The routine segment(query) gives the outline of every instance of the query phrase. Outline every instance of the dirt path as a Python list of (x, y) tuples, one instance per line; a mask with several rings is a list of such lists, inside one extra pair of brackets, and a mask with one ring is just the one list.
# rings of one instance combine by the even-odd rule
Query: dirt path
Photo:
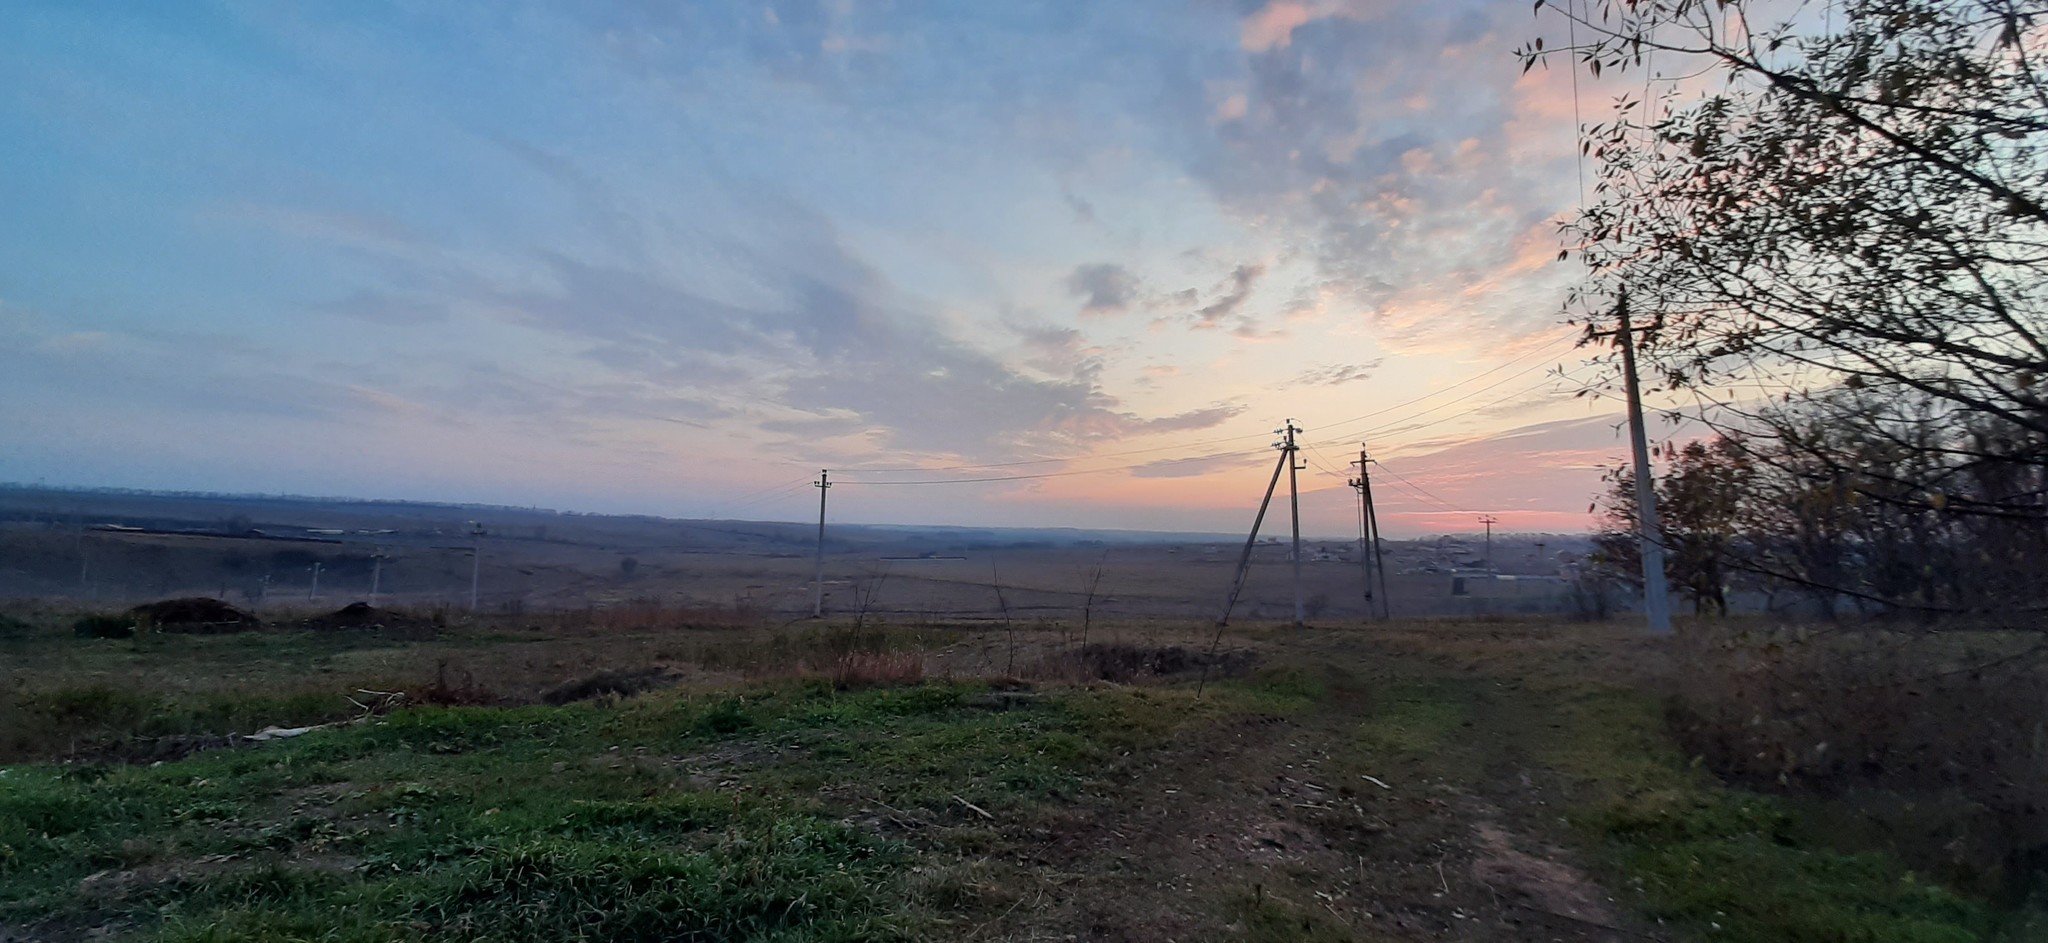
[[(1376, 694), (1417, 666), (1376, 664), (1366, 670), (1355, 650), (1320, 666), (1327, 695), (1311, 713), (1285, 718), (1248, 718), (1188, 732), (1153, 765), (1120, 770), (1115, 787), (1078, 805), (1033, 868), (1042, 881), (1033, 898), (987, 931), (985, 938), (1015, 940), (1186, 941), (1199, 939), (1565, 941), (1569, 943), (1656, 939), (1624, 924), (1602, 889), (1523, 824), (1549, 816), (1543, 773), (1522, 768), (1510, 749), (1491, 748), (1465, 778), (1428, 776), (1425, 765), (1391, 765), (1379, 775), (1358, 772), (1354, 731), (1376, 708)], [(1476, 710), (1470, 723), (1507, 736), (1473, 737), (1474, 742), (1511, 745), (1521, 706), (1495, 699)]]

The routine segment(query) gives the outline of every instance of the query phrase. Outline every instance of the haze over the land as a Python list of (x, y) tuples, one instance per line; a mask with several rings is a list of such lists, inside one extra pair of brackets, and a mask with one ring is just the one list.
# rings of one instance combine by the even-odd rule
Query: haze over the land
[[(908, 5), (833, 0), (821, 3), (13, 4), (0, 40), (0, 442), (0, 480), (479, 501), (677, 515), (800, 519), (815, 512), (815, 470), (834, 468), (833, 517), (851, 521), (1233, 530), (1244, 527), (1272, 466), (1269, 431), (1290, 415), (1306, 427), (1305, 529), (1344, 534), (1355, 510), (1341, 476), (1363, 436), (1388, 468), (1374, 486), (1392, 534), (1476, 529), (1471, 512), (1496, 512), (1502, 530), (1580, 531), (1599, 467), (1622, 453), (1613, 400), (1572, 399), (1577, 379), (1546, 383), (1545, 367), (1578, 367), (1557, 307), (1575, 268), (1556, 264), (1555, 219), (1579, 201), (1570, 78), (1561, 71), (1524, 74), (1509, 50), (1536, 31), (1527, 4), (1366, 0)], [(1029, 476), (921, 487), (858, 482)]]

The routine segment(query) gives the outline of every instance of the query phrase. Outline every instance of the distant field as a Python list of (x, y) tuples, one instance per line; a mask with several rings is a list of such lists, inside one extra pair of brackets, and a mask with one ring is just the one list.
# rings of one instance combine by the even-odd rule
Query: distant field
[[(467, 611), (474, 564), (480, 609), (497, 613), (642, 603), (749, 608), (788, 618), (811, 614), (815, 549), (813, 525), (574, 515), (516, 509), (29, 491), (0, 491), (0, 598), (70, 600), (115, 607), (186, 594), (215, 596), (252, 609), (317, 609), (368, 598), (374, 581), (380, 602)], [(1107, 539), (1064, 532), (832, 526), (828, 532), (825, 566), (828, 610), (933, 617), (1077, 618), (1089, 606), (1087, 582), (1099, 566), (1094, 613), (1130, 617), (1212, 618), (1223, 604), (1242, 540)], [(1526, 577), (1503, 581), (1473, 576), (1457, 591), (1449, 569), (1482, 551), (1464, 543), (1390, 542), (1387, 579), (1393, 615), (1415, 617), (1566, 613), (1577, 605), (1559, 580), (1560, 558), (1584, 543), (1552, 536), (1547, 544), (1501, 538), (1494, 557), (1502, 572)], [(1363, 578), (1349, 541), (1308, 541), (1302, 595), (1310, 619), (1356, 623), (1366, 616)], [(1237, 615), (1252, 618), (1292, 617), (1294, 592), (1284, 545), (1261, 543)], [(478, 518), (488, 531), (480, 541), (469, 532)]]

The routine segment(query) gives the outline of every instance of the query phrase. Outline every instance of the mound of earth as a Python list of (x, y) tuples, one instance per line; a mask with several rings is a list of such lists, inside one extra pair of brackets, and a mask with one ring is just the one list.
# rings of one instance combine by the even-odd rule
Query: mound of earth
[(148, 603), (134, 607), (130, 613), (161, 631), (179, 633), (206, 634), (234, 632), (261, 627), (262, 622), (257, 616), (218, 599), (207, 597), (187, 597)]
[(328, 616), (329, 621), (339, 624), (369, 625), (378, 622), (383, 613), (366, 602), (356, 601), (348, 604)]
[(305, 627), (316, 630), (371, 630), (375, 631), (398, 630), (409, 632), (419, 631), (431, 634), (435, 626), (432, 620), (399, 611), (378, 608), (361, 601), (352, 602), (333, 612), (305, 620)]

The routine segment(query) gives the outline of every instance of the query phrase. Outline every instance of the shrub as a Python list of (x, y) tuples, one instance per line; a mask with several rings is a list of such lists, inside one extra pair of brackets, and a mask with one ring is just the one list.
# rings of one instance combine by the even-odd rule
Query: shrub
[[(1683, 670), (1668, 715), (1679, 744), (1722, 776), (1765, 789), (1807, 791), (1832, 795), (1882, 790), (1905, 794), (1904, 818), (1893, 831), (1900, 833), (1939, 805), (1975, 807), (1974, 820), (1955, 824), (1969, 835), (1929, 840), (1925, 849), (1900, 848), (1915, 863), (1982, 890), (2018, 889), (2048, 857), (2048, 710), (2048, 670), (2021, 639), (1984, 633), (1905, 633), (1869, 630), (1722, 629), (1700, 626), (1684, 645)], [(1872, 801), (1867, 814), (1887, 815)]]
[(744, 700), (739, 698), (727, 698), (713, 705), (697, 718), (693, 726), (696, 733), (707, 736), (727, 736), (755, 726), (755, 719), (747, 710)]
[(430, 681), (407, 692), (409, 701), (438, 706), (484, 706), (506, 704), (509, 699), (479, 683), (472, 672), (460, 667), (452, 667), (447, 658), (437, 661), (436, 672)]

